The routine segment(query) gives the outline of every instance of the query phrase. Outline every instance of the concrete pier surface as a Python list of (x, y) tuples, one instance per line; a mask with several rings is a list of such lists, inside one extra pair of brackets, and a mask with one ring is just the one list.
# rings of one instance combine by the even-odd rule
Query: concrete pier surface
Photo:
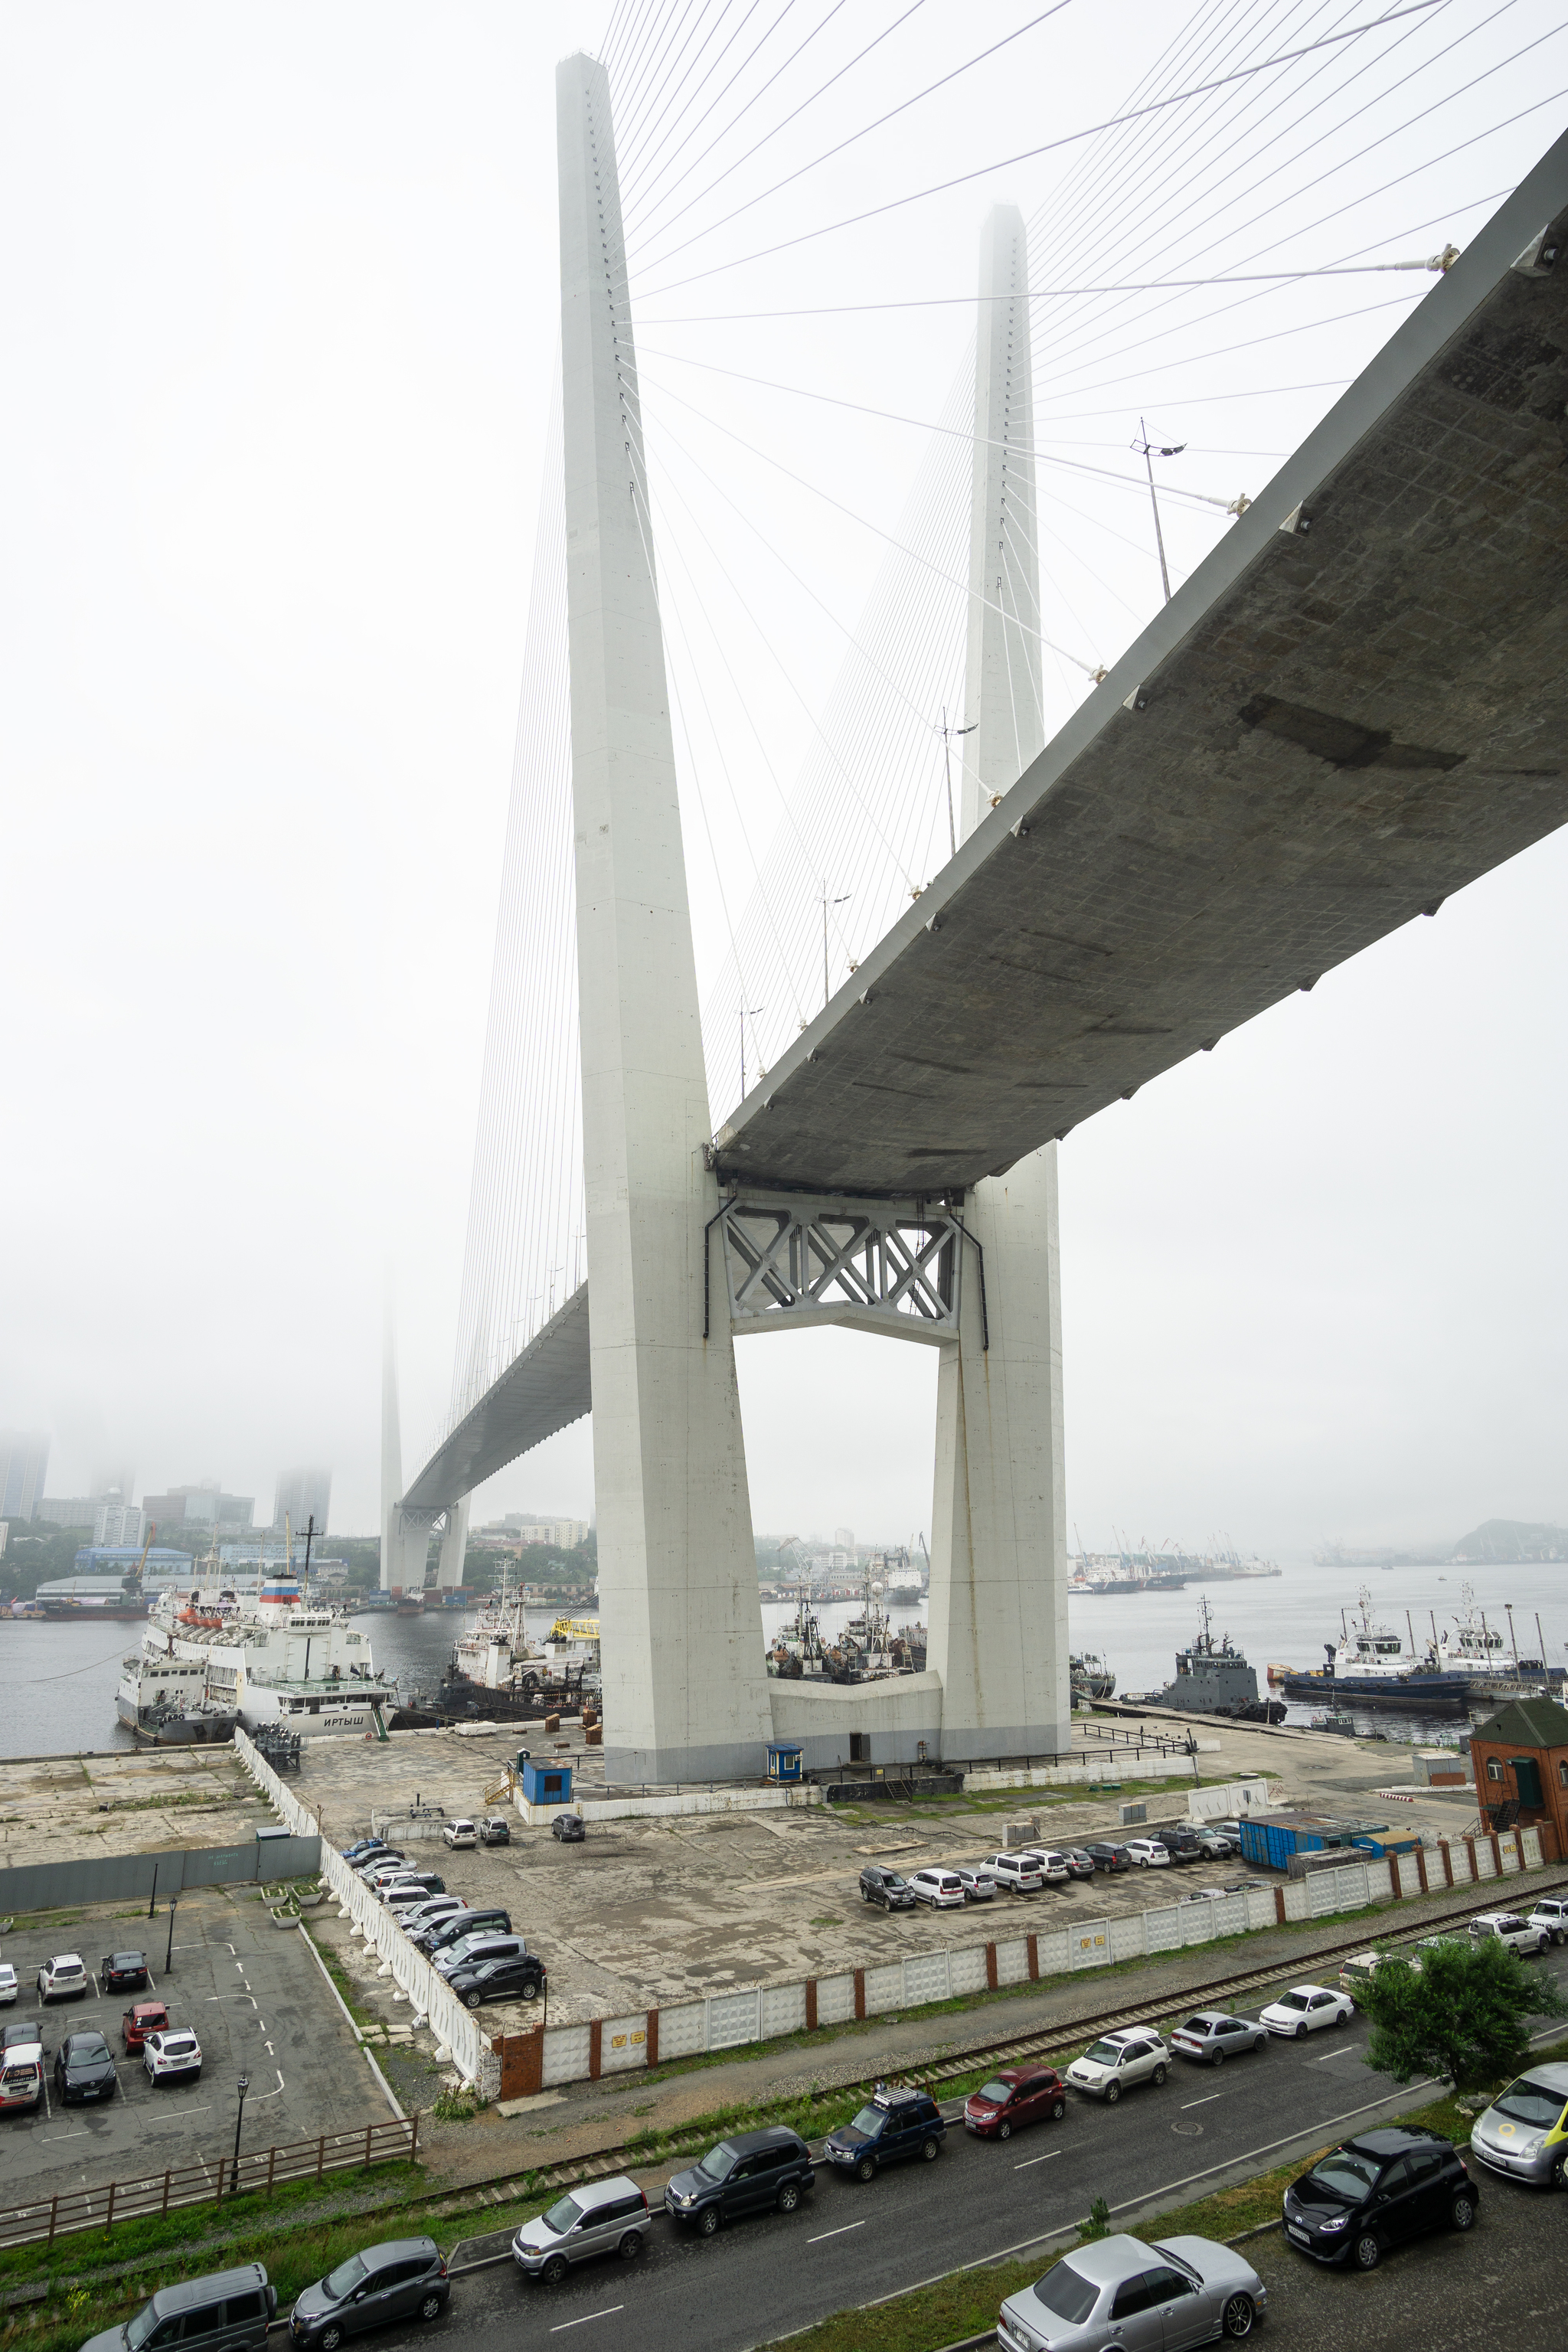
[(0, 1870), (24, 1865), (235, 1843), (275, 1821), (271, 1810), (239, 1765), (231, 1742), (191, 1748), (160, 1748), (0, 1760)]

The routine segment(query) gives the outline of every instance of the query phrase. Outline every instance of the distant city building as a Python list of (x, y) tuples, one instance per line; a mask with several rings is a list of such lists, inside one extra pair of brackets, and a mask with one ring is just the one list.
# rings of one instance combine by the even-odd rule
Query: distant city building
[(9, 1520), (31, 1520), (40, 1516), (50, 1440), (43, 1433), (0, 1430), (0, 1517)]
[(302, 1467), (279, 1472), (271, 1525), (273, 1532), (281, 1532), (287, 1521), (295, 1535), (302, 1538), (313, 1516), (317, 1536), (326, 1533), (331, 1481), (330, 1469)]
[[(128, 1546), (82, 1546), (75, 1553), (74, 1566), (76, 1578), (101, 1579), (113, 1575), (121, 1578), (137, 1565), (142, 1554), (141, 1545)], [(150, 1587), (161, 1581), (187, 1580), (194, 1563), (190, 1554), (166, 1548), (153, 1548), (148, 1554), (144, 1582)], [(39, 1587), (40, 1596), (54, 1587)]]
[(117, 1500), (106, 1501), (100, 1505), (94, 1516), (94, 1547), (132, 1547), (139, 1545), (142, 1535), (143, 1515), (141, 1507)]
[(500, 1520), (469, 1530), (468, 1542), (489, 1549), (546, 1547), (563, 1550), (574, 1549), (586, 1541), (592, 1531), (591, 1523), (574, 1519), (549, 1517), (513, 1512)]
[(252, 1528), (255, 1498), (226, 1495), (216, 1481), (197, 1485), (176, 1486), (159, 1496), (144, 1496), (142, 1507), (144, 1518), (152, 1520), (160, 1529), (168, 1530), (176, 1527), (197, 1529), (213, 1534), (230, 1533), (241, 1535)]
[(95, 1527), (98, 1513), (109, 1497), (100, 1495), (68, 1497), (43, 1497), (32, 1516), (63, 1528)]
[(856, 1543), (854, 1530), (847, 1526), (835, 1528), (833, 1546), (836, 1554), (839, 1552), (846, 1553), (852, 1562), (856, 1552)]

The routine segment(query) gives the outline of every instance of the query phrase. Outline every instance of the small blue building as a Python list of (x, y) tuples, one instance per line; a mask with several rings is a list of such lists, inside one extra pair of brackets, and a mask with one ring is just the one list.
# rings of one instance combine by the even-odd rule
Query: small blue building
[(767, 1780), (770, 1784), (799, 1784), (802, 1780), (803, 1751), (800, 1743), (778, 1741), (767, 1744)]
[(531, 1759), (523, 1763), (521, 1770), (523, 1798), (528, 1804), (547, 1806), (568, 1805), (572, 1802), (573, 1767), (568, 1763)]

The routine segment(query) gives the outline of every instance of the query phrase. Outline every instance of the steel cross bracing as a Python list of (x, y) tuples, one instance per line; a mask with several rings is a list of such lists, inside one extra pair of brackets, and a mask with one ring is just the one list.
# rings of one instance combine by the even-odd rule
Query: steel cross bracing
[(713, 1222), (720, 1238), (731, 1325), (736, 1331), (840, 1323), (936, 1343), (956, 1336), (964, 1230), (956, 1212), (922, 1203), (744, 1192), (726, 1198)]

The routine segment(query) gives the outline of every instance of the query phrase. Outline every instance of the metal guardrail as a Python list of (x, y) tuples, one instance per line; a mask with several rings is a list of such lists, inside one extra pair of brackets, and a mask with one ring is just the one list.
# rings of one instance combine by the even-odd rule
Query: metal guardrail
[(282, 2183), (400, 2158), (412, 2160), (416, 2153), (418, 2116), (385, 2122), (239, 2155), (221, 2155), (139, 2179), (68, 2191), (0, 2211), (0, 2249), (38, 2243), (52, 2246), (58, 2238), (93, 2229), (110, 2230), (114, 2223), (246, 2193), (268, 2192)]

